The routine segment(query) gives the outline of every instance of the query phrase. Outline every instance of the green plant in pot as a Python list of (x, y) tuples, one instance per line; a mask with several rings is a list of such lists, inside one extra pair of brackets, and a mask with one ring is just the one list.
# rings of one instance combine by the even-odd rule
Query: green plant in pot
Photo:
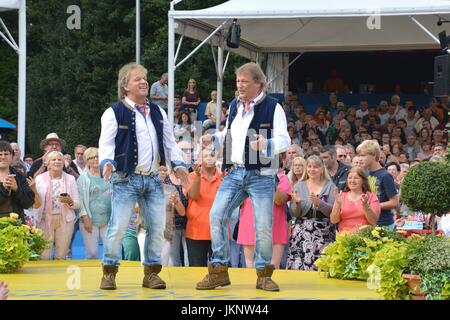
[(369, 278), (377, 279), (377, 291), (386, 299), (426, 299), (431, 300), (450, 299), (450, 239), (442, 236), (430, 235), (425, 237), (417, 236), (410, 237), (406, 242), (394, 242), (386, 244), (381, 250), (377, 252), (373, 261), (372, 265), (368, 268)]
[(401, 188), (401, 200), (410, 210), (422, 212), (426, 214), (431, 214), (430, 224), (432, 228), (432, 234), (435, 234), (435, 224), (436, 216), (441, 216), (448, 213), (450, 209), (450, 162), (446, 161), (438, 162), (422, 162), (409, 170), (405, 176)]
[(408, 274), (418, 275), (421, 279), (419, 287), (419, 292), (425, 295), (425, 299), (442, 299), (445, 295), (444, 288), (449, 286), (450, 282), (450, 239), (442, 236), (431, 235), (420, 238), (410, 240), (406, 251), (408, 263), (404, 272)]
[(0, 273), (10, 273), (19, 270), (28, 260), (38, 260), (43, 251), (48, 247), (48, 241), (44, 238), (42, 230), (22, 224), (17, 214), (11, 213), (9, 217), (0, 218)]

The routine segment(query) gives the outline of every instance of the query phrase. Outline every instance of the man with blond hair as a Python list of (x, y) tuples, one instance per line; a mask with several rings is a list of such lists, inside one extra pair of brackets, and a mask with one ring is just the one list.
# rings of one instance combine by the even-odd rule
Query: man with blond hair
[(356, 151), (361, 158), (363, 162), (365, 169), (369, 171), (369, 175), (376, 178), (376, 190), (372, 190), (372, 192), (376, 192), (381, 206), (381, 213), (378, 222), (378, 226), (383, 226), (393, 231), (395, 219), (393, 209), (397, 209), (399, 205), (399, 201), (394, 179), (385, 168), (380, 165), (380, 146), (376, 140), (365, 140), (358, 146)]
[(165, 209), (163, 188), (159, 175), (160, 166), (171, 166), (183, 183), (187, 183), (187, 170), (182, 156), (182, 152), (175, 141), (172, 125), (168, 121), (167, 116), (162, 108), (150, 102), (147, 98), (149, 91), (147, 79), (147, 69), (137, 63), (129, 63), (120, 69), (118, 79), (118, 94), (119, 100), (104, 112), (101, 119), (101, 133), (99, 143), (99, 153), (100, 171), (106, 182), (111, 181), (112, 187), (112, 211), (104, 244), (103, 273), (100, 288), (106, 290), (116, 290), (115, 278), (122, 254), (122, 242), (136, 203), (139, 203), (147, 232), (144, 250), (144, 275), (142, 286), (153, 289), (166, 289), (166, 284), (158, 275), (161, 270), (161, 254), (164, 241), (164, 232), (166, 221)]

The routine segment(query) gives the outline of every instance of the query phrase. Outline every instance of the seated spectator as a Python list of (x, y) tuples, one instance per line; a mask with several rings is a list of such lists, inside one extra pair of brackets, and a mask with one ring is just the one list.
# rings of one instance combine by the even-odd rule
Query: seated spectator
[(293, 159), (297, 157), (304, 156), (304, 152), (303, 151), (298, 144), (292, 143), (294, 144), (291, 144), (287, 152), (287, 156), (285, 160), (285, 164), (284, 166), (287, 171), (291, 170), (291, 167)]
[(175, 107), (174, 110), (174, 119), (173, 124), (174, 122), (174, 128), (180, 121), (180, 109), (179, 107)]
[(419, 160), (420, 161), (427, 160), (433, 156), (432, 146), (430, 142), (426, 141), (424, 141), (421, 145), (420, 150), (417, 155), (415, 159)]
[(404, 144), (403, 149), (404, 150), (407, 152), (408, 156), (408, 160), (411, 161), (417, 157), (420, 151), (420, 145), (417, 140), (415, 134), (411, 134), (407, 136), (407, 142), (408, 143)]
[(195, 127), (192, 122), (190, 114), (186, 111), (182, 111), (181, 114), (179, 123), (175, 126), (174, 130), (174, 134), (177, 141), (182, 140), (190, 141), (191, 137), (193, 136), (195, 131)]
[(376, 225), (380, 214), (380, 204), (375, 193), (371, 192), (368, 180), (368, 177), (364, 169), (359, 167), (354, 167), (349, 172), (346, 186), (343, 192), (339, 192), (336, 188), (334, 196), (335, 202), (330, 217), (331, 224), (339, 224), (339, 232), (349, 231), (351, 232), (358, 231), (359, 227), (366, 225)]
[(217, 91), (213, 90), (210, 95), (211, 99), (211, 100), (207, 105), (205, 111), (206, 120), (203, 123), (203, 127), (206, 129), (213, 127), (215, 127), (216, 122), (217, 98)]
[(86, 163), (86, 170), (84, 170), (77, 181), (80, 203), (80, 228), (86, 252), (86, 259), (98, 259), (98, 245), (100, 239), (102, 243), (105, 243), (107, 228), (111, 213), (111, 203), (112, 189), (110, 184), (105, 182), (100, 173), (98, 155), (98, 149), (92, 147), (85, 150), (83, 156)]
[(432, 117), (432, 112), (431, 108), (425, 108), (422, 113), (422, 117), (418, 119), (416, 124), (415, 126), (416, 132), (419, 132), (425, 126), (424, 122), (426, 121), (430, 123), (431, 128), (427, 128), (433, 130), (435, 130), (439, 125), (439, 121), (433, 115)]
[(292, 188), (297, 184), (297, 182), (301, 181), (302, 178), (306, 169), (306, 161), (303, 157), (299, 156), (298, 156), (293, 159), (292, 164), (291, 170), (289, 173), (288, 177)]
[(344, 82), (341, 78), (339, 78), (337, 71), (334, 67), (331, 71), (329, 78), (325, 81), (323, 88), (323, 91), (328, 92), (344, 92), (345, 87)]
[(291, 143), (299, 145), (300, 144), (300, 140), (299, 138), (296, 130), (295, 127), (289, 126), (288, 129), (288, 133), (291, 140)]
[(41, 228), (44, 232), (45, 237), (50, 240), (51, 246), (42, 253), (41, 259), (46, 260), (51, 259), (52, 247), (54, 247), (55, 260), (66, 259), (73, 231), (76, 218), (75, 210), (80, 208), (78, 189), (75, 178), (63, 171), (64, 165), (63, 154), (58, 151), (51, 151), (45, 157), (44, 163), (48, 170), (36, 177), (36, 182), (37, 190), (42, 201), (42, 205), (38, 208), (34, 208), (35, 221), (38, 223), (37, 227)]
[(11, 166), (14, 152), (10, 144), (5, 141), (0, 141), (0, 217), (7, 217), (13, 212), (18, 214), (23, 223), (25, 223), (25, 218), (24, 209), (30, 208), (34, 202), (34, 193), (30, 187), (25, 176), (16, 169)]
[(425, 142), (427, 142), (431, 144), (432, 141), (431, 136), (431, 132), (430, 130), (426, 128), (422, 128), (419, 132), (418, 134), (418, 138), (417, 139), (420, 144), (422, 144)]
[(432, 140), (433, 144), (441, 143), (442, 144), (446, 144), (447, 140), (446, 136), (445, 138), (444, 135), (443, 130), (439, 129), (435, 129), (433, 132), (432, 136)]
[(447, 153), (446, 146), (444, 144), (440, 143), (436, 143), (433, 147), (433, 156), (445, 157), (446, 153)]
[(181, 102), (183, 106), (183, 111), (187, 111), (190, 115), (190, 119), (195, 122), (197, 118), (198, 108), (199, 105), (201, 101), (198, 93), (196, 87), (196, 81), (193, 79), (189, 79), (187, 86), (187, 87), (183, 93)]
[(356, 112), (356, 117), (359, 118), (363, 119), (363, 123), (364, 121), (364, 117), (368, 115), (369, 113), (369, 108), (368, 101), (366, 100), (361, 100), (360, 103), (360, 107)]
[(389, 173), (394, 178), (394, 182), (397, 190), (399, 190), (400, 186), (400, 185), (398, 182), (398, 177), (400, 173), (400, 166), (398, 163), (392, 162), (390, 162), (385, 165), (386, 169)]

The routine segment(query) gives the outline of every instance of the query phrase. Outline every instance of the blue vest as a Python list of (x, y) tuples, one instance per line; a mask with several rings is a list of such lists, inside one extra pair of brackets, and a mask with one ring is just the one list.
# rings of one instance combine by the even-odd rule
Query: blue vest
[[(114, 159), (116, 162), (116, 170), (126, 172), (130, 174), (134, 172), (135, 168), (138, 164), (138, 147), (137, 143), (135, 118), (136, 114), (131, 107), (122, 101), (120, 101), (111, 106), (115, 114), (118, 126), (117, 134), (115, 140), (115, 154)], [(149, 102), (150, 118), (155, 128), (157, 136), (159, 157), (160, 161), (159, 165), (165, 166), (165, 157), (163, 143), (163, 117), (158, 106)]]
[[(261, 151), (257, 152), (250, 148), (250, 142), (256, 140), (253, 135), (256, 134), (262, 134), (267, 140), (272, 138), (273, 123), (274, 115), (277, 103), (277, 100), (269, 96), (265, 96), (262, 100), (253, 106), (254, 114), (253, 118), (248, 128), (244, 151), (245, 155), (244, 163), (247, 170), (261, 169), (262, 168), (271, 167), (271, 159), (266, 158), (262, 155)], [(231, 156), (231, 147), (232, 143), (231, 130), (231, 125), (237, 113), (237, 99), (235, 99), (231, 102), (228, 120), (228, 125), (223, 150), (224, 159), (222, 169), (223, 170), (232, 165)]]

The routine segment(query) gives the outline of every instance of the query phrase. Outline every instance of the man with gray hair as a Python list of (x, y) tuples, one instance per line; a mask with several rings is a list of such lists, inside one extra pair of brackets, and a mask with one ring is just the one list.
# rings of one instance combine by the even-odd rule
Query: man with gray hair
[(299, 145), (297, 144), (291, 144), (287, 152), (287, 156), (285, 162), (285, 169), (290, 170), (291, 170), (291, 168), (292, 162), (295, 157), (300, 157), (298, 156), (304, 157), (304, 155), (303, 151)]
[(287, 131), (286, 118), (282, 107), (277, 101), (266, 94), (267, 81), (259, 65), (255, 63), (248, 63), (243, 65), (236, 70), (236, 83), (239, 96), (231, 102), (225, 129), (212, 135), (206, 135), (202, 137), (202, 144), (206, 146), (213, 143), (216, 150), (223, 143), (223, 171), (229, 170), (218, 191), (210, 212), (210, 223), (212, 254), (208, 268), (208, 274), (195, 288), (199, 290), (207, 290), (222, 286), (231, 285), (227, 270), (230, 263), (230, 252), (228, 234), (228, 224), (232, 213), (248, 196), (252, 201), (255, 213), (255, 256), (254, 263), (257, 275), (256, 289), (270, 291), (279, 291), (279, 287), (271, 278), (275, 267), (271, 264), (272, 254), (272, 231), (274, 195), (276, 184), (276, 176), (279, 166), (279, 154), (286, 151), (290, 147), (291, 140)]

